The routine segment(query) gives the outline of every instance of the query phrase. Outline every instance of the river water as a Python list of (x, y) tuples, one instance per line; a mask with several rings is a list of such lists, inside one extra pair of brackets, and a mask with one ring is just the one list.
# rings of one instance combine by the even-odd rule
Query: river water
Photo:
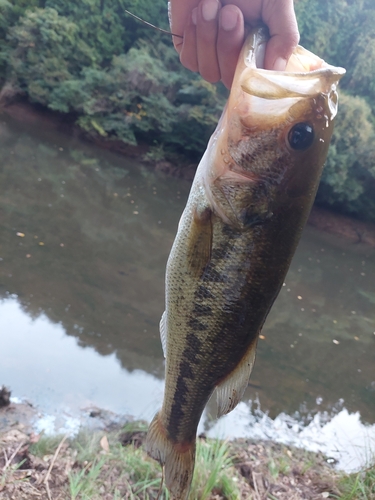
[[(132, 160), (109, 153), (43, 127), (27, 127), (2, 120), (0, 128), (0, 383), (10, 386), (15, 397), (29, 399), (47, 414), (76, 418), (83, 409), (95, 405), (117, 413), (150, 419), (162, 400), (164, 362), (157, 328), (164, 305), (164, 273), (166, 261), (190, 187), (189, 182), (167, 177)], [(201, 424), (201, 430), (231, 436), (250, 435), (301, 442), (338, 440), (334, 422), (340, 422), (348, 443), (357, 446), (353, 433), (367, 435), (366, 452), (375, 447), (375, 250), (361, 244), (350, 244), (307, 227), (305, 231), (282, 290), (268, 318), (259, 344), (256, 364), (243, 401), (235, 412), (216, 423), (214, 403), (210, 402)]]

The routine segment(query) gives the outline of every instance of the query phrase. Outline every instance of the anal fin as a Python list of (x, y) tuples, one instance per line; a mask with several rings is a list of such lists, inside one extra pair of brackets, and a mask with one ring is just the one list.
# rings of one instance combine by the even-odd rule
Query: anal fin
[(248, 384), (250, 376), (255, 360), (256, 348), (257, 343), (255, 340), (249, 348), (238, 365), (216, 388), (217, 393), (218, 417), (219, 417), (228, 413), (234, 409), (240, 401)]

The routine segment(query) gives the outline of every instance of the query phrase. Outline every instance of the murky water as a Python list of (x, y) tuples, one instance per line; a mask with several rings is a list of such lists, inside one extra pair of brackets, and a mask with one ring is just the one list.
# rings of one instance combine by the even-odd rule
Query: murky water
[[(164, 273), (166, 261), (189, 190), (189, 183), (156, 173), (134, 161), (105, 152), (47, 130), (31, 131), (9, 123), (0, 123), (0, 382), (10, 386), (16, 396), (28, 398), (47, 411), (74, 411), (91, 404), (149, 419), (159, 405), (162, 397), (164, 363), (159, 339), (158, 326), (164, 303)], [(244, 401), (259, 399), (262, 408), (273, 419), (282, 412), (310, 421), (318, 411), (337, 412), (344, 406), (348, 412), (359, 412), (364, 423), (375, 424), (375, 251), (364, 246), (349, 244), (307, 228), (304, 234), (283, 288), (265, 325), (252, 377)], [(204, 424), (206, 430), (213, 425), (208, 415)], [(207, 415), (214, 412), (214, 405), (209, 404)]]

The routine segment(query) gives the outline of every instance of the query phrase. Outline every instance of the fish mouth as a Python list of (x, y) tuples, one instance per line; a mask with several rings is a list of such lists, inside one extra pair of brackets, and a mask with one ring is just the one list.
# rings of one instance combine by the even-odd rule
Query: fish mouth
[[(258, 27), (250, 32), (245, 43), (241, 54), (242, 62), (237, 69), (235, 77), (238, 81), (238, 86), (244, 93), (262, 100), (263, 113), (267, 112), (268, 107), (276, 114), (284, 113), (288, 107), (299, 99), (312, 97), (323, 94), (331, 96), (328, 100), (331, 115), (330, 119), (334, 118), (337, 108), (336, 86), (341, 77), (346, 73), (344, 68), (332, 66), (311, 52), (300, 46), (296, 47), (287, 64), (285, 71), (263, 70), (266, 44), (269, 39), (267, 29), (263, 27)], [(274, 102), (279, 100), (280, 105)]]

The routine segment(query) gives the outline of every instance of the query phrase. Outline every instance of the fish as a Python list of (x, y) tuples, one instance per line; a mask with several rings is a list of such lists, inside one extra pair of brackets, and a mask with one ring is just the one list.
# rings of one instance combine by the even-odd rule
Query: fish
[(207, 402), (216, 390), (219, 417), (233, 410), (241, 399), (247, 386), (254, 363), (258, 337), (268, 314), (281, 288), (311, 208), (327, 153), (338, 105), (337, 84), (346, 70), (326, 64), (321, 58), (299, 46), (294, 50), (284, 73), (262, 69), (268, 34), (266, 28), (262, 25), (251, 30), (245, 41), (239, 58), (227, 104), (198, 167), (167, 263), (166, 274), (166, 306), (159, 325), (165, 359), (165, 389), (162, 407), (150, 424), (146, 440), (146, 452), (164, 467), (165, 482), (174, 500), (188, 499), (194, 468), (197, 427)]

